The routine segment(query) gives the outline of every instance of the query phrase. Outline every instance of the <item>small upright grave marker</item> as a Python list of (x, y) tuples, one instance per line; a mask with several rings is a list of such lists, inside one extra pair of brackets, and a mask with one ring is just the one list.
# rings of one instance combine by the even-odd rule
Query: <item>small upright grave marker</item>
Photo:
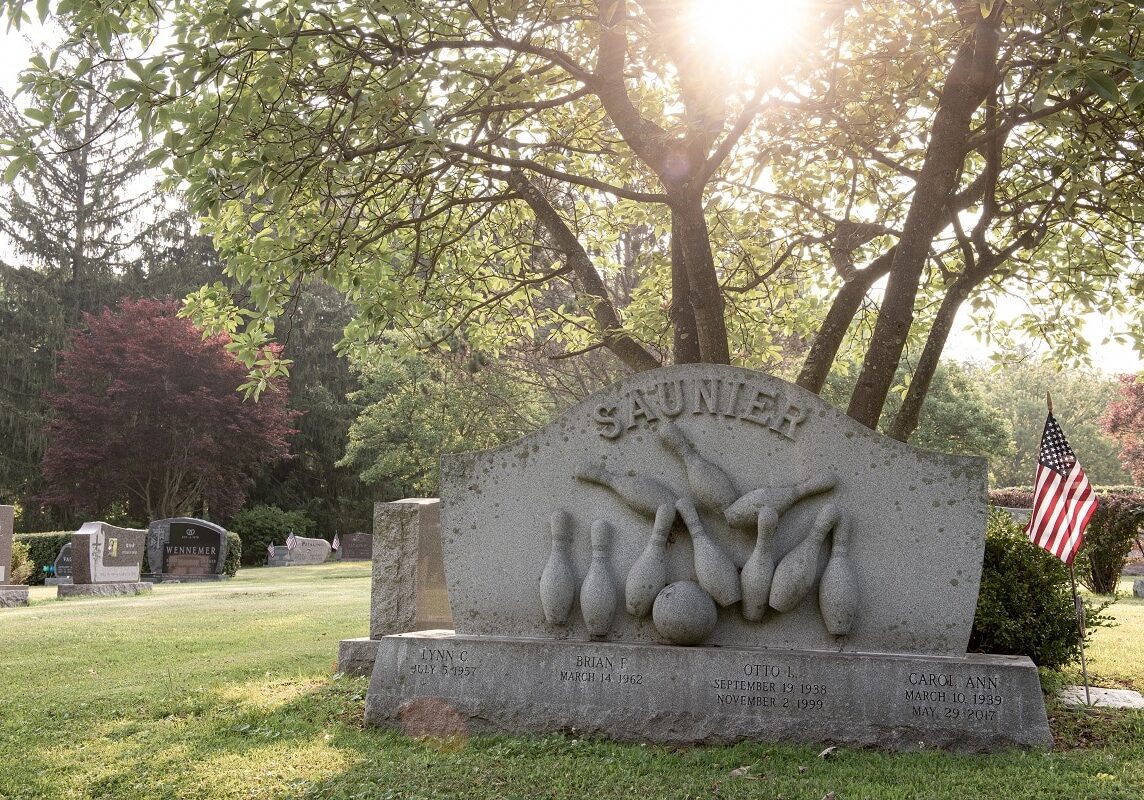
[(347, 534), (340, 538), (341, 546), (339, 552), (342, 561), (360, 560), (372, 560), (373, 536), (367, 533), (356, 532)]
[(9, 505), (0, 505), (0, 607), (14, 607), (28, 604), (28, 586), (11, 584), (12, 556), (14, 537), (14, 507)]
[(276, 567), (290, 566), (290, 552), (288, 547), (281, 545), (271, 545), (272, 552), (268, 552), (268, 557), (267, 566)]
[(58, 596), (63, 597), (86, 595), (114, 595), (137, 594), (151, 591), (151, 582), (141, 582), (140, 577), (147, 532), (141, 529), (124, 529), (101, 522), (86, 522), (72, 537), (72, 585), (62, 584), (57, 587)]
[(70, 541), (62, 546), (56, 558), (53, 563), (52, 576), (45, 580), (45, 585), (55, 585), (68, 584), (72, 583), (72, 545)]

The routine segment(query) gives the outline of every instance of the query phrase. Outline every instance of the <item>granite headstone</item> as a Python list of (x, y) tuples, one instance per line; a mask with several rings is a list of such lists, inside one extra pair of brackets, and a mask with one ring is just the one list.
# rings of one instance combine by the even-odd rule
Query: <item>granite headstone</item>
[(367, 699), (367, 722), (399, 727), (426, 702), (443, 703), (472, 730), (547, 731), (571, 728), (618, 738), (671, 742), (702, 742), (750, 739), (839, 742), (900, 748), (937, 745), (969, 750), (1052, 744), (1035, 666), (1026, 658), (967, 655), (984, 550), (986, 465), (984, 459), (934, 454), (888, 439), (854, 422), (812, 394), (771, 376), (726, 366), (685, 365), (637, 374), (595, 394), (531, 436), (494, 450), (444, 457), (441, 472), (444, 565), (455, 632), (407, 632), (380, 640)]
[(160, 575), (181, 578), (216, 578), (223, 575), (227, 549), (227, 531), (218, 525), (200, 519), (190, 518), (172, 518), (150, 522), (147, 535), (147, 558), (152, 571)]
[(379, 642), (385, 636), (412, 630), (452, 629), (453, 625), (445, 581), (441, 543), (440, 502), (438, 498), (408, 498), (395, 502), (375, 503), (372, 542), (372, 577), (369, 636), (343, 640), (339, 643), (338, 670), (346, 674), (367, 675), (372, 671)]
[(293, 565), (315, 565), (325, 563), (332, 551), (330, 542), (322, 538), (295, 537), (295, 545), (290, 551), (290, 560)]
[(62, 546), (56, 558), (53, 563), (52, 576), (45, 580), (45, 585), (55, 585), (68, 584), (72, 583), (72, 563), (71, 559), (72, 547), (70, 540)]
[(368, 560), (372, 559), (373, 541), (373, 535), (366, 533), (356, 532), (347, 534), (340, 538), (340, 548), (339, 552), (341, 560), (345, 561), (358, 560)]
[(151, 591), (152, 583), (140, 581), (141, 570), (145, 549), (147, 531), (140, 529), (124, 529), (101, 522), (86, 522), (72, 537), (72, 585), (61, 584), (57, 588), (58, 596), (138, 594)]
[(11, 607), (27, 605), (29, 601), (28, 587), (24, 585), (11, 585), (12, 565), (12, 555), (14, 539), (15, 507), (8, 505), (0, 505), (0, 607)]
[(275, 567), (288, 566), (291, 564), (289, 548), (283, 545), (272, 546), (272, 553), (268, 550), (267, 566)]
[(14, 507), (9, 505), (0, 505), (0, 585), (7, 585), (11, 575), (12, 553), (14, 538)]

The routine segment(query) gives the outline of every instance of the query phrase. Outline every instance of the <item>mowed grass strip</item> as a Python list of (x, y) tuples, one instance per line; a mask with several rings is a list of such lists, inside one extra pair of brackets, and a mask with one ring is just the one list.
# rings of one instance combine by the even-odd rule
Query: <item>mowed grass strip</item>
[[(743, 744), (733, 747), (673, 748), (625, 744), (565, 735), (415, 741), (398, 733), (362, 729), (362, 710), (368, 681), (335, 675), (336, 641), (368, 632), (369, 564), (355, 563), (241, 571), (236, 579), (220, 583), (160, 585), (147, 597), (55, 601), (53, 589), (34, 588), (32, 607), (0, 611), (0, 798), (572, 798), (695, 797), (819, 799), (833, 791), (839, 800), (992, 797), (1138, 798), (1144, 782), (1144, 713), (1072, 710), (1050, 706), (1058, 750), (974, 756), (932, 752), (893, 754), (840, 748), (820, 758), (822, 748)], [(1107, 685), (1144, 688), (1144, 601), (1123, 597), (1111, 610), (1120, 627), (1100, 631), (1090, 653), (1090, 669)]]

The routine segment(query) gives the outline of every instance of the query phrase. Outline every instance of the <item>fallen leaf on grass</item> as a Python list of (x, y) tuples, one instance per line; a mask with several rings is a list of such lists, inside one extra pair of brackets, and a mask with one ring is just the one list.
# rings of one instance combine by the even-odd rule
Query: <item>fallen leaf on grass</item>
[(834, 791), (830, 791), (825, 795), (823, 796), (822, 800), (836, 800), (836, 795)]
[(804, 765), (799, 765), (797, 769), (798, 769), (799, 774), (803, 774), (806, 773), (807, 769)]
[(751, 768), (748, 764), (747, 766), (742, 766), (734, 769), (729, 773), (731, 777), (741, 777), (745, 776), (750, 772)]
[(825, 759), (833, 755), (837, 748), (837, 746), (829, 746), (818, 754), (818, 757)]

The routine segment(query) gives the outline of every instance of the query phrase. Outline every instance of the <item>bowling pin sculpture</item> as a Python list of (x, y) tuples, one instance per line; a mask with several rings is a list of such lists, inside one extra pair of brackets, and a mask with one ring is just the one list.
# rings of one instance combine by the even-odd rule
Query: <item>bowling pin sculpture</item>
[(737, 500), (739, 494), (729, 476), (718, 466), (701, 455), (679, 427), (671, 422), (665, 422), (659, 426), (659, 439), (682, 461), (691, 492), (691, 496), (699, 506), (720, 513)]
[(576, 581), (571, 559), (570, 548), (572, 533), (570, 516), (560, 509), (550, 519), (552, 546), (550, 556), (540, 576), (540, 594), (542, 607), (546, 621), (551, 624), (561, 625), (566, 624), (574, 602), (576, 590)]
[(819, 605), (827, 631), (836, 636), (846, 636), (852, 628), (857, 608), (859, 595), (856, 570), (848, 553), (850, 529), (849, 518), (843, 513), (835, 526), (832, 536), (831, 554), (819, 585)]
[(721, 606), (728, 606), (738, 601), (741, 596), (739, 577), (737, 568), (731, 560), (707, 534), (693, 503), (688, 498), (682, 498), (676, 502), (676, 507), (683, 519), (691, 535), (693, 548), (694, 566), (698, 584)]
[(591, 531), (592, 553), (592, 560), (580, 590), (580, 600), (581, 612), (588, 632), (593, 638), (604, 637), (610, 629), (618, 602), (618, 594), (609, 563), (609, 545), (610, 533), (607, 523), (603, 520), (598, 520), (593, 523)]
[(738, 528), (748, 528), (756, 524), (758, 512), (764, 507), (769, 507), (780, 516), (794, 504), (810, 496), (828, 491), (835, 487), (837, 480), (833, 474), (812, 478), (793, 486), (765, 487), (754, 490), (742, 496), (727, 508), (724, 515), (729, 525)]
[(676, 518), (676, 507), (671, 504), (664, 504), (659, 507), (649, 542), (627, 575), (625, 587), (625, 606), (628, 613), (638, 618), (644, 617), (651, 613), (655, 598), (667, 584), (666, 541)]
[(773, 549), (778, 520), (778, 516), (773, 509), (764, 507), (758, 512), (756, 545), (750, 557), (744, 565), (740, 574), (740, 582), (742, 598), (742, 614), (745, 619), (752, 622), (761, 622), (767, 612), (775, 564)]
[(816, 579), (819, 553), (826, 535), (837, 522), (838, 515), (833, 505), (827, 505), (821, 510), (810, 531), (803, 541), (783, 557), (775, 570), (771, 586), (769, 605), (774, 609), (783, 613), (794, 610), (811, 589)]
[(659, 507), (665, 503), (675, 504), (675, 493), (659, 481), (639, 475), (620, 475), (609, 471), (600, 465), (588, 462), (580, 465), (575, 471), (575, 477), (584, 481), (598, 484), (612, 490), (631, 508), (649, 516), (655, 516)]

